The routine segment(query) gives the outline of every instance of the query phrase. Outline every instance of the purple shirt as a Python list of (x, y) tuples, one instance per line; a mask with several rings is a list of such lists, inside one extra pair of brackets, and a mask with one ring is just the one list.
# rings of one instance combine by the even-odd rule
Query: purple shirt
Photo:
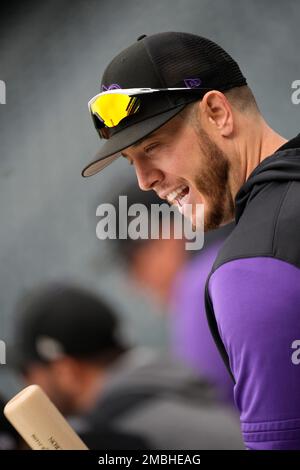
[(212, 275), (209, 282), (209, 293), (212, 301), (219, 332), (229, 357), (231, 369), (235, 378), (234, 396), (236, 404), (240, 412), (241, 424), (245, 445), (250, 449), (300, 449), (300, 365), (297, 360), (296, 340), (300, 340), (300, 269), (284, 261), (266, 257), (256, 257), (232, 260), (220, 266)]

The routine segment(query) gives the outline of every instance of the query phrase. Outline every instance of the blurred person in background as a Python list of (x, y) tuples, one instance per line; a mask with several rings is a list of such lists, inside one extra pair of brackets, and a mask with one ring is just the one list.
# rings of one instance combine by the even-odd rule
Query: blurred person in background
[(213, 384), (221, 400), (233, 405), (233, 383), (230, 377), (210, 332), (206, 317), (204, 297), (205, 283), (214, 261), (220, 248), (233, 229), (233, 225), (229, 224), (221, 228), (205, 234), (205, 240), (203, 249), (187, 262), (176, 278), (173, 288), (169, 318), (170, 324), (170, 340), (172, 353), (199, 374)]
[[(127, 235), (129, 226), (134, 217), (122, 212), (119, 202), (119, 193), (114, 196), (110, 194), (100, 200), (111, 203), (116, 211), (116, 230), (117, 238), (106, 240), (107, 249), (110, 253), (109, 263), (103, 270), (103, 262), (97, 266), (97, 260), (93, 260), (99, 279), (99, 290), (106, 292), (114, 292), (110, 300), (124, 325), (124, 330), (127, 338), (136, 345), (145, 346), (156, 349), (169, 350), (169, 328), (167, 314), (174, 280), (188, 258), (189, 252), (185, 250), (185, 239), (174, 238), (173, 227), (173, 220), (171, 216), (171, 236), (167, 239), (160, 236), (156, 239), (151, 238), (150, 228), (151, 208), (155, 205), (163, 206), (162, 202), (155, 193), (141, 191), (135, 181), (121, 188), (120, 195), (127, 196), (127, 207), (131, 208), (135, 204), (142, 204), (147, 211), (149, 234), (147, 239), (133, 239), (129, 237), (123, 239), (118, 237), (120, 226)], [(159, 229), (165, 220), (166, 215), (162, 214), (159, 221)]]
[(77, 287), (56, 284), (36, 290), (20, 303), (16, 328), (14, 365), (22, 374), (27, 384), (34, 383), (40, 385), (64, 415), (80, 418), (73, 422), (76, 430), (91, 449), (242, 449), (241, 436), (238, 423), (227, 408), (216, 403), (213, 392), (208, 384), (196, 377), (194, 373), (165, 354), (154, 352), (146, 348), (131, 347), (122, 340), (116, 315), (108, 305), (95, 295)]
[[(174, 231), (174, 220), (171, 214), (170, 219), (170, 237), (166, 238), (162, 237), (162, 227), (168, 216), (162, 212), (159, 219), (159, 236), (157, 239), (151, 238), (151, 211), (155, 204), (159, 209), (166, 205), (154, 192), (147, 192), (140, 190), (136, 183), (130, 185), (124, 189), (123, 193), (127, 198), (127, 203), (128, 207), (138, 204), (142, 204), (147, 209), (148, 215), (148, 239), (142, 239), (140, 238), (135, 240), (129, 237), (125, 239), (116, 238), (116, 253), (125, 263), (126, 267), (127, 279), (144, 289), (145, 293), (151, 296), (165, 308), (169, 302), (174, 279), (187, 260), (189, 252), (185, 248), (185, 240), (183, 236), (180, 238), (175, 238)], [(129, 217), (117, 210), (117, 230), (122, 223), (127, 233), (130, 222), (135, 218)], [(118, 208), (116, 199), (114, 205)]]

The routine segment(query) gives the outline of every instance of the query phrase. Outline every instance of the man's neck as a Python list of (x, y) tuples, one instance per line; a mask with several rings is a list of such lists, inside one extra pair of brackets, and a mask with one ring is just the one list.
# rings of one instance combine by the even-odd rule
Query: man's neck
[(279, 134), (269, 127), (265, 121), (262, 121), (259, 126), (259, 129), (254, 130), (254, 132), (248, 134), (246, 138), (246, 144), (245, 148), (246, 154), (246, 164), (243, 172), (245, 180), (246, 181), (254, 169), (266, 158), (270, 156), (275, 153), (278, 148), (288, 141), (283, 137)]
[(239, 164), (233, 165), (230, 177), (230, 184), (232, 199), (234, 201), (237, 193), (239, 190), (247, 180), (255, 168), (266, 158), (275, 153), (278, 148), (284, 144), (287, 140), (268, 126), (266, 122), (259, 116), (254, 123), (246, 121), (242, 124), (245, 129), (245, 133), (237, 143), (235, 150)]

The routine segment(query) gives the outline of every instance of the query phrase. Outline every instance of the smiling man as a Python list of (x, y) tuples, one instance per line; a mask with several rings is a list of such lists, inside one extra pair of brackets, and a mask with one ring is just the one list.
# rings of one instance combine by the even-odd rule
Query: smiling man
[(235, 220), (235, 227), (219, 253), (207, 281), (205, 299), (208, 322), (219, 350), (235, 383), (234, 391), (236, 404), (239, 409), (245, 444), (250, 449), (300, 449), (300, 405), (296, 402), (300, 385), (300, 370), (291, 359), (299, 325), (300, 285), (300, 252), (298, 238), (300, 227), (300, 135), (289, 141), (270, 128), (261, 114), (254, 97), (238, 65), (221, 47), (209, 40), (192, 34), (171, 32), (139, 37), (137, 42), (115, 57), (104, 72), (100, 93), (88, 103), (98, 135), (106, 140), (96, 157), (83, 171), (83, 176), (89, 176), (98, 172), (121, 155), (134, 165), (140, 188), (144, 190), (154, 190), (160, 197), (177, 206), (184, 214), (189, 204), (193, 207), (192, 218), (195, 225), (195, 204), (204, 204), (204, 218), (205, 230), (211, 230)]

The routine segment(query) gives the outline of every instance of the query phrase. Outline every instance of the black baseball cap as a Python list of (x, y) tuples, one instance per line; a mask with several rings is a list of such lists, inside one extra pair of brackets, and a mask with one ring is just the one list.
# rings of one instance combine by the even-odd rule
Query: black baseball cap
[(148, 36), (144, 35), (140, 36), (136, 42), (118, 54), (109, 64), (105, 70), (102, 78), (100, 92), (112, 89), (144, 88), (188, 88), (190, 92), (170, 91), (140, 97), (143, 104), (138, 112), (123, 119), (118, 125), (111, 129), (110, 138), (106, 140), (92, 162), (83, 169), (82, 176), (86, 177), (96, 174), (119, 157), (121, 151), (145, 137), (166, 123), (182, 110), (189, 103), (201, 99), (206, 92), (213, 89), (223, 91), (248, 84), (235, 60), (218, 45), (209, 39), (194, 34), (178, 32), (164, 32)]
[(69, 356), (83, 360), (98, 359), (110, 352), (126, 350), (127, 346), (122, 340), (117, 317), (109, 305), (93, 293), (80, 287), (57, 283), (42, 287), (27, 294), (19, 303), (15, 328), (16, 332), (8, 357), (8, 365), (20, 370), (24, 370), (33, 363), (50, 363), (63, 356)]

